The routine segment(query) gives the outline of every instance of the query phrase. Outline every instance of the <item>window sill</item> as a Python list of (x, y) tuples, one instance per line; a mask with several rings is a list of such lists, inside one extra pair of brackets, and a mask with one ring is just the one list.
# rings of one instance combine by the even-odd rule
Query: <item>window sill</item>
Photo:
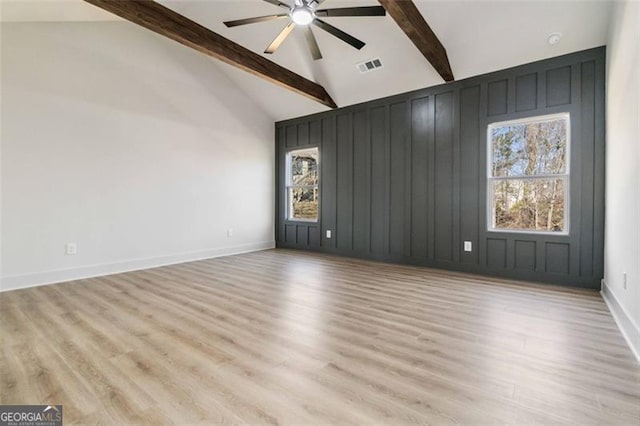
[(285, 224), (318, 224), (319, 222), (319, 220), (315, 219), (316, 220), (306, 219), (285, 219)]
[(570, 236), (568, 231), (560, 232), (538, 231), (521, 230), (499, 229), (488, 229), (486, 233), (507, 234), (512, 234), (532, 236), (549, 236), (566, 237)]

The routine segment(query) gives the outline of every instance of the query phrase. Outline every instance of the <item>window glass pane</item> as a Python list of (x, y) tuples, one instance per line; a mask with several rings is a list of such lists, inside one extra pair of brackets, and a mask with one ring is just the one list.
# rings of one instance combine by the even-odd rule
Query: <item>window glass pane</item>
[(313, 188), (298, 188), (294, 187), (290, 189), (290, 207), (291, 205), (290, 219), (316, 220), (318, 216), (318, 191), (317, 187)]
[(536, 122), (523, 123), (492, 127), (490, 132), (492, 155), (492, 176), (500, 177), (515, 176), (526, 176), (550, 174), (564, 174), (566, 170), (566, 163), (568, 128), (568, 120), (565, 116), (555, 119)]
[(304, 185), (309, 186), (318, 184), (318, 151), (316, 147), (314, 149), (295, 151), (291, 153), (290, 161), (292, 185)]
[(564, 220), (565, 198), (564, 179), (509, 179), (492, 181), (493, 187), (493, 199), (494, 229), (526, 230), (556, 232), (563, 232), (565, 227)]

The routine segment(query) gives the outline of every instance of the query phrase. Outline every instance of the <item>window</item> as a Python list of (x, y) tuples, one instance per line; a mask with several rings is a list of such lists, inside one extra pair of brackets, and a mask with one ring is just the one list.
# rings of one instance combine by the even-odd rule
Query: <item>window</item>
[(287, 159), (286, 163), (287, 167), (287, 219), (295, 221), (318, 221), (318, 175), (319, 155), (318, 148), (310, 148), (308, 149), (290, 151), (287, 155)]
[(488, 128), (488, 177), (489, 231), (499, 231), (542, 232), (564, 234), (568, 234), (569, 168), (570, 122), (568, 113), (491, 124)]

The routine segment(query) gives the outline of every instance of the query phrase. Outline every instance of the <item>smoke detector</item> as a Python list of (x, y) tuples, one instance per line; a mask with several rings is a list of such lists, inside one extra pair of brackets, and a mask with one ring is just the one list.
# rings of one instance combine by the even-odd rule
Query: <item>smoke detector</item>
[(363, 62), (356, 64), (356, 68), (362, 73), (366, 73), (383, 67), (383, 65), (380, 59), (376, 58), (371, 60)]
[(547, 40), (550, 46), (551, 45), (555, 45), (560, 42), (560, 41), (562, 37), (562, 33), (556, 32), (549, 34)]

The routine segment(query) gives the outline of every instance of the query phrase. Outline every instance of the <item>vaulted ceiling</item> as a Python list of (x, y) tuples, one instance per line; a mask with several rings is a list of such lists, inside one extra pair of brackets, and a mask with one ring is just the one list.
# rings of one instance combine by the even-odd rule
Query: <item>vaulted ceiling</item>
[[(453, 73), (457, 80), (529, 62), (605, 44), (609, 17), (610, 1), (450, 1), (413, 0), (418, 9), (446, 48)], [(339, 106), (343, 106), (443, 83), (442, 79), (390, 16), (382, 17), (336, 17), (324, 19), (368, 44), (359, 51), (323, 31), (314, 31), (324, 57), (320, 61), (313, 61), (306, 45), (303, 33), (298, 27), (275, 54), (264, 56), (288, 69), (324, 86)], [(272, 21), (231, 28), (224, 26), (222, 21), (279, 13), (283, 10), (260, 0), (159, 0), (162, 4), (261, 55), (265, 48), (285, 25), (284, 21)], [(275, 120), (324, 111), (327, 107), (226, 64), (216, 61), (225, 73)], [(120, 19), (81, 0), (0, 0), (3, 22), (18, 21), (107, 21)], [(322, 7), (340, 7), (378, 5), (376, 0), (326, 0)], [(356, 63), (380, 57), (384, 65), (380, 70), (362, 74), (356, 67)], [(553, 46), (547, 43), (548, 34), (558, 32), (563, 34), (561, 41)]]

